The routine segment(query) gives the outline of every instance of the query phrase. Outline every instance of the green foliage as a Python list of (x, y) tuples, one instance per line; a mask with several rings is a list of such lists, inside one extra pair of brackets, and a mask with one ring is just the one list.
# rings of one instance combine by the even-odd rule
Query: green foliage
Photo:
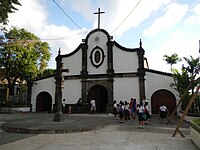
[(0, 0), (0, 9), (1, 7), (0, 12), (0, 23), (4, 24), (5, 26), (8, 22), (8, 13), (13, 13), (17, 10), (19, 10), (14, 6), (19, 5), (21, 6), (20, 2), (18, 1), (20, 0)]
[[(190, 58), (183, 57), (186, 62), (186, 66), (182, 65), (181, 72), (177, 72), (179, 71), (177, 69), (173, 69), (173, 73), (174, 83), (171, 84), (171, 88), (172, 87), (178, 92), (180, 97), (182, 97), (182, 109), (183, 111), (186, 107), (194, 92), (197, 86), (199, 85), (200, 81), (200, 77), (198, 76), (200, 72), (200, 61), (199, 57), (195, 59), (191, 55)], [(198, 96), (195, 100), (195, 103), (196, 105), (193, 104), (190, 110), (190, 113), (194, 113), (197, 112), (198, 109), (193, 106), (196, 106), (197, 107), (199, 103), (199, 101)]]
[(173, 69), (173, 75), (172, 75), (174, 79), (174, 83), (171, 84), (172, 87), (174, 87), (174, 89), (178, 91), (180, 97), (184, 94), (185, 90), (189, 84), (190, 80), (189, 79), (188, 73), (183, 67), (180, 73), (179, 73), (177, 69)]
[(197, 124), (198, 124), (199, 127), (200, 125), (200, 118), (198, 119), (192, 120)]
[(177, 56), (179, 55), (175, 53), (170, 56), (166, 55), (163, 56), (165, 61), (169, 64), (173, 64), (171, 65), (178, 63), (176, 62), (183, 60), (181, 59)]
[(54, 75), (55, 70), (53, 69), (47, 68), (49, 69), (45, 69), (42, 74), (37, 76), (38, 77), (46, 77)]
[(184, 65), (183, 68), (185, 68), (191, 75), (192, 76), (196, 76), (197, 73), (198, 75), (200, 68), (200, 63), (199, 65), (200, 61), (199, 57), (196, 58), (196, 59), (191, 56), (190, 55), (190, 59), (185, 57), (184, 56), (184, 60), (187, 62), (188, 66), (185, 67)]
[(168, 64), (170, 64), (171, 66), (171, 72), (172, 70), (172, 65), (175, 64), (180, 61), (182, 61), (182, 59), (181, 59), (177, 56), (179, 55), (175, 53), (170, 56), (166, 55), (164, 55), (163, 58), (167, 63)]
[(13, 27), (9, 32), (5, 33), (5, 37), (8, 37), (0, 48), (0, 66), (4, 71), (4, 78), (6, 78), (10, 87), (11, 83), (12, 84), (14, 85), (16, 81), (30, 80), (43, 72), (46, 67), (51, 55), (49, 51), (49, 46), (47, 42), (41, 42), (38, 37), (24, 29), (19, 29), (15, 27)]

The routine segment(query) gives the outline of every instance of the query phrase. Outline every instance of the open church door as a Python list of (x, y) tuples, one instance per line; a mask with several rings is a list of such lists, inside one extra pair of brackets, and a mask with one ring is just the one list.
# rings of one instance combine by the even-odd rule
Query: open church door
[(100, 85), (96, 85), (94, 86), (90, 89), (90, 90), (88, 94), (88, 102), (89, 104), (90, 100), (94, 99), (96, 102), (96, 106), (98, 114), (99, 113), (106, 113), (107, 106), (108, 102), (108, 92), (105, 87), (104, 87)]
[(36, 101), (36, 112), (45, 112), (43, 111), (51, 112), (52, 108), (52, 99), (51, 95), (47, 92), (42, 92), (38, 94)]

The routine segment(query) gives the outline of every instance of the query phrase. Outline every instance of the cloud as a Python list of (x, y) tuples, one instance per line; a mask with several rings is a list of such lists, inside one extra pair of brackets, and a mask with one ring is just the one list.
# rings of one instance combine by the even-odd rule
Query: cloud
[[(83, 20), (92, 26), (93, 29), (83, 29), (87, 31), (97, 28), (97, 17), (93, 13), (97, 11), (98, 8), (101, 8), (101, 11), (105, 11), (105, 14), (101, 15), (101, 28), (105, 29), (111, 34), (119, 39), (127, 31), (131, 29), (142, 29), (141, 25), (147, 21), (149, 25), (151, 20), (157, 17), (151, 26), (144, 31), (144, 44), (146, 44), (145, 40), (151, 41), (151, 45), (147, 45), (146, 55), (149, 61), (150, 68), (161, 70), (165, 69), (166, 63), (162, 59), (164, 54), (170, 55), (177, 50), (181, 57), (185, 54), (196, 54), (196, 47), (198, 49), (198, 41), (199, 35), (197, 35), (200, 31), (195, 29), (195, 33), (191, 34), (191, 30), (186, 30), (179, 24), (181, 20), (185, 18), (188, 7), (186, 4), (180, 5), (182, 4), (173, 3), (174, 0), (151, 0), (146, 1), (142, 0), (139, 4), (126, 20), (122, 24), (122, 22), (133, 9), (139, 1), (127, 0), (103, 0), (99, 1), (89, 0), (75, 0), (71, 1), (61, 0), (59, 4), (66, 10), (70, 11), (69, 15), (73, 18), (81, 14), (81, 18), (85, 18), (88, 20)], [(21, 0), (22, 5), (17, 12), (10, 15), (10, 25), (14, 25), (21, 28), (24, 28), (38, 36), (49, 43), (52, 55), (49, 66), (55, 68), (55, 60), (59, 47), (61, 47), (61, 53), (64, 54), (68, 53), (76, 49), (86, 35), (81, 29), (71, 29), (70, 26), (60, 25), (56, 25), (56, 23), (48, 22), (49, 18), (52, 19), (49, 12), (50, 7), (49, 0)], [(194, 7), (191, 17), (199, 17), (200, 4)], [(169, 33), (167, 29), (173, 27), (178, 24), (180, 29)], [(162, 32), (160, 40), (156, 35), (154, 39), (150, 37), (157, 34)], [(192, 18), (190, 22), (199, 20), (199, 18)], [(166, 37), (163, 34), (163, 30), (168, 32)], [(79, 21), (78, 24), (81, 24), (79, 18), (74, 19)], [(142, 36), (137, 33), (133, 33), (137, 36)], [(158, 64), (163, 64), (160, 69)], [(186, 18), (185, 23), (189, 20), (189, 18)], [(62, 19), (60, 18), (52, 18), (54, 19)], [(129, 39), (133, 37), (125, 37)], [(64, 23), (61, 20), (60, 23)], [(195, 53), (191, 52), (195, 50)]]
[(9, 23), (8, 27), (11, 27), (12, 25), (16, 26), (20, 28), (24, 28), (38, 36), (40, 39), (49, 43), (51, 49), (50, 50), (51, 54), (52, 54), (49, 66), (55, 68), (55, 58), (57, 54), (59, 47), (61, 48), (61, 54), (65, 54), (70, 52), (74, 50), (78, 45), (77, 43), (81, 43), (81, 39), (84, 38), (85, 33), (81, 30), (80, 29), (76, 30), (72, 30), (69, 28), (65, 26), (58, 26), (54, 24), (49, 24), (48, 21), (48, 12), (45, 6), (48, 4), (44, 4), (49, 1), (34, 0), (34, 1), (21, 0), (22, 7), (20, 5), (19, 10), (14, 13), (9, 15)]
[[(68, 49), (67, 53), (68, 52), (72, 51), (72, 49), (74, 49), (73, 45), (79, 41), (80, 43), (82, 41), (80, 41), (83, 37), (83, 35), (84, 35), (82, 30), (71, 30), (65, 26), (57, 26), (52, 24), (50, 25), (48, 24), (44, 26), (43, 31), (42, 30), (39, 34), (40, 38), (45, 40), (49, 43), (56, 43), (56, 45), (52, 44), (54, 46), (52, 47), (59, 46), (59, 48), (61, 44), (62, 48)], [(59, 45), (57, 44), (59, 41)], [(69, 44), (70, 42), (70, 46)]]
[(172, 27), (182, 21), (182, 18), (185, 16), (188, 9), (188, 6), (185, 4), (182, 5), (177, 3), (171, 3), (171, 4), (167, 6), (165, 11), (164, 15), (156, 19), (152, 25), (143, 31), (144, 36), (149, 36), (151, 37), (162, 31), (164, 31)]
[[(160, 40), (161, 39), (152, 40), (154, 39), (149, 39), (154, 46), (154, 49), (148, 49), (146, 51), (146, 57), (148, 58), (150, 69), (166, 71), (166, 72), (170, 72), (170, 68), (166, 63), (163, 59), (163, 55), (169, 55), (169, 56), (175, 53), (181, 58), (185, 57), (189, 58), (189, 56), (193, 56), (195, 58), (199, 56), (199, 48), (198, 41), (199, 37), (198, 33), (200, 32), (200, 28), (199, 31), (198, 29), (196, 34), (191, 33), (189, 29), (182, 28), (180, 27), (167, 35), (165, 38)], [(181, 67), (182, 62), (180, 62), (176, 65), (174, 65), (174, 68), (180, 69)], [(152, 46), (148, 46), (146, 47), (151, 47), (152, 48)]]
[[(106, 21), (105, 21), (107, 25), (106, 27), (108, 31), (111, 31), (111, 34), (114, 30), (114, 35), (118, 36), (119, 38), (125, 32), (132, 28), (136, 28), (140, 26), (141, 22), (142, 23), (151, 16), (152, 13), (158, 10), (161, 6), (169, 3), (170, 1), (171, 0), (166, 0), (162, 1), (158, 0), (150, 1), (140, 1), (140, 3), (138, 5), (139, 0), (138, 1), (134, 1), (130, 0), (125, 3), (124, 0), (122, 0), (115, 4), (118, 5), (115, 10), (110, 9), (113, 6), (108, 6), (109, 8), (109, 13), (111, 13), (112, 18), (110, 17), (108, 17)], [(128, 18), (121, 24), (122, 22), (128, 15)], [(131, 10), (133, 12), (130, 14)], [(117, 30), (114, 29), (118, 28), (117, 29)]]
[(70, 0), (72, 1), (61, 0), (61, 5), (62, 3), (63, 8), (66, 8), (70, 6), (73, 11), (77, 12), (83, 16), (85, 16), (83, 17), (92, 23), (93, 21), (94, 23), (94, 17), (91, 17), (94, 12), (93, 13), (94, 9), (94, 6), (92, 2), (92, 0), (84, 0), (84, 2), (81, 0)]
[(197, 4), (194, 9), (194, 12), (198, 15), (200, 16), (200, 4)]
[(25, 28), (31, 30), (32, 32), (36, 32), (42, 28), (44, 24), (48, 23), (47, 22), (47, 18), (48, 14), (45, 10), (42, 4), (42, 1), (38, 0), (30, 1), (25, 0), (21, 0), (20, 3), (23, 5), (18, 7), (19, 10), (14, 13), (10, 14), (9, 17), (9, 25), (16, 25), (16, 26)]
[[(82, 30), (71, 30), (65, 26), (58, 26), (51, 24), (53, 25), (45, 25), (43, 29), (39, 34), (39, 37), (44, 41), (48, 42), (51, 48), (52, 57), (51, 58), (51, 62), (50, 66), (52, 66), (52, 60), (54, 63), (54, 60), (58, 53), (58, 49), (61, 48), (61, 54), (65, 54), (69, 53), (74, 50), (79, 45), (76, 43), (81, 43), (81, 39), (85, 38)], [(53, 66), (55, 67), (55, 62)]]
[[(181, 29), (176, 29), (173, 33), (168, 36), (166, 40), (167, 42), (162, 46), (164, 47), (171, 51), (172, 54), (175, 50), (181, 57), (186, 57), (190, 55), (194, 56), (194, 57), (198, 55), (198, 40), (199, 36), (198, 34), (194, 34), (188, 33), (191, 31), (187, 31), (190, 29), (179, 28)], [(171, 44), (168, 44), (169, 43)]]
[[(129, 0), (123, 1), (125, 0), (103, 0), (99, 1), (85, 0), (84, 2), (81, 0), (66, 1), (62, 0), (63, 4), (66, 8), (68, 5), (72, 6), (73, 11), (76, 11), (89, 20), (93, 23), (92, 27), (97, 29), (97, 22), (98, 22), (97, 18), (93, 13), (97, 11), (98, 7), (102, 9), (100, 10), (105, 12), (105, 14), (101, 15), (101, 28), (103, 28), (110, 32), (113, 35), (118, 37), (122, 36), (124, 32), (130, 30), (128, 29), (139, 27), (139, 25), (147, 19), (152, 13), (153, 12), (157, 11), (162, 5), (165, 5), (171, 2), (173, 0), (162, 0), (144, 1), (136, 0), (138, 1)], [(130, 14), (131, 10), (133, 12)], [(124, 19), (128, 16), (126, 20)]]
[(187, 24), (185, 25), (190, 24), (200, 24), (200, 4), (199, 4), (195, 6), (193, 10), (193, 15), (189, 16), (186, 20), (185, 18), (184, 24)]

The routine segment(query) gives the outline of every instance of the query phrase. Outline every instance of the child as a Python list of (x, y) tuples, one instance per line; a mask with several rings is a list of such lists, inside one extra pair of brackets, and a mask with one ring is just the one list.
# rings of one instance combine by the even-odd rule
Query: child
[(139, 124), (138, 128), (141, 129), (143, 129), (145, 118), (143, 117), (144, 113), (144, 107), (141, 102), (138, 108), (138, 118)]
[(137, 112), (137, 103), (135, 98), (133, 101), (132, 109), (133, 113), (133, 119), (136, 118), (137, 114), (136, 110)]
[(148, 102), (145, 102), (144, 107), (144, 112), (146, 116), (145, 123), (146, 125), (150, 124), (148, 122), (148, 118), (150, 118), (151, 117), (149, 113), (148, 106)]
[(124, 104), (125, 103), (121, 102), (119, 104), (119, 113), (120, 123), (124, 123)]
[(126, 121), (130, 120), (130, 110), (129, 105), (127, 101), (125, 101), (124, 109), (125, 121), (128, 122)]
[(117, 119), (117, 107), (116, 100), (114, 100), (113, 105), (113, 107), (114, 119)]

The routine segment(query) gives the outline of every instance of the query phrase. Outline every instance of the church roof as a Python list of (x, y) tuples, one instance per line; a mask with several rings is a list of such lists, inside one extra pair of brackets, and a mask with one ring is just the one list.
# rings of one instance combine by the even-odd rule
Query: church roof
[(162, 75), (171, 76), (173, 75), (170, 73), (160, 71), (151, 69), (144, 69), (148, 72), (149, 72)]

